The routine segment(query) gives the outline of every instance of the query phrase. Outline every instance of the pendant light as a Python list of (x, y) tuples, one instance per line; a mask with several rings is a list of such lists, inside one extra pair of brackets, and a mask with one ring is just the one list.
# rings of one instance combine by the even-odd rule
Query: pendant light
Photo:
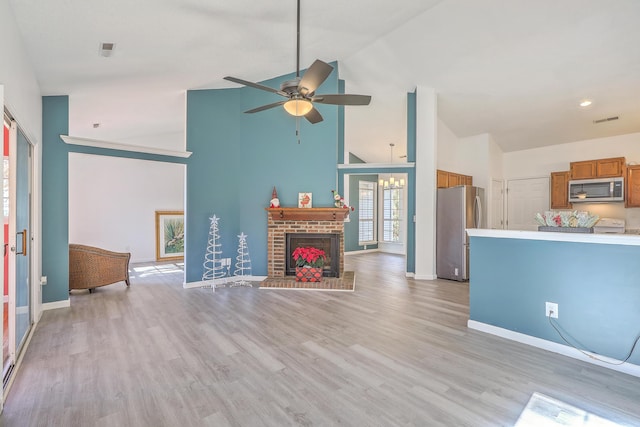
[[(388, 181), (383, 179), (379, 179), (379, 185), (385, 189), (395, 188), (400, 189), (404, 188), (405, 183), (405, 179), (403, 178), (396, 180), (392, 173)], [(390, 143), (390, 164), (393, 164), (393, 149), (395, 145), (394, 143)]]

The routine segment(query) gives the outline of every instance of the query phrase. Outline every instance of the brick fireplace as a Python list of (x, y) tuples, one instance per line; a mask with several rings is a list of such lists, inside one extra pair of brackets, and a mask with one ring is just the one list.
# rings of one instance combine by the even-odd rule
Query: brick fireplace
[[(344, 219), (349, 213), (347, 209), (337, 208), (267, 208), (268, 216), (268, 277), (273, 278), (287, 276), (287, 257), (292, 256), (287, 251), (287, 234), (301, 236), (308, 233), (311, 242), (318, 236), (326, 235), (328, 237), (333, 237), (336, 241), (334, 250), (337, 250), (337, 254), (332, 254), (330, 258), (338, 265), (333, 266), (329, 265), (325, 271), (325, 275), (330, 275), (334, 277), (342, 277), (344, 270)], [(289, 248), (290, 252), (295, 248)], [(291, 269), (288, 274), (292, 274)]]

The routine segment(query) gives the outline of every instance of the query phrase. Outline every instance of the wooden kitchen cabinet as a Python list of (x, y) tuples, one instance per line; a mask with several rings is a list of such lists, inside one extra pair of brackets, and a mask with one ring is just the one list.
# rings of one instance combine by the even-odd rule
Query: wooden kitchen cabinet
[(555, 172), (551, 173), (551, 209), (572, 209), (572, 204), (568, 202), (569, 197), (569, 188), (568, 184), (571, 176), (569, 171), (565, 171), (561, 172)]
[(587, 179), (596, 177), (596, 160), (589, 160), (591, 161), (570, 162), (570, 175), (571, 179)]
[(626, 161), (624, 157), (616, 158), (604, 159), (596, 160), (596, 177), (617, 177), (624, 176), (625, 169), (625, 165)]
[(625, 170), (625, 163), (626, 161), (624, 157), (620, 157), (616, 158), (612, 158), (573, 162), (570, 163), (570, 173), (571, 179), (585, 179), (596, 178), (619, 177), (624, 176)]
[(448, 172), (440, 170), (437, 170), (437, 188), (447, 188), (449, 187)]
[(627, 167), (626, 193), (625, 202), (625, 207), (640, 207), (640, 165), (631, 165)]
[(461, 185), (473, 185), (473, 176), (464, 175), (446, 171), (441, 170), (437, 170), (437, 188), (447, 188), (456, 186)]

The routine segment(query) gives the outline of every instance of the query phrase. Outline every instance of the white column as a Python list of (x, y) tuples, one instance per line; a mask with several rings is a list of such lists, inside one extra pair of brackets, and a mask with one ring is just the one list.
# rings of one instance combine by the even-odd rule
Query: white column
[(435, 254), (436, 242), (435, 238), (436, 224), (436, 179), (437, 157), (437, 96), (434, 89), (418, 86), (416, 98), (416, 198), (415, 279), (432, 280), (436, 278), (435, 267)]

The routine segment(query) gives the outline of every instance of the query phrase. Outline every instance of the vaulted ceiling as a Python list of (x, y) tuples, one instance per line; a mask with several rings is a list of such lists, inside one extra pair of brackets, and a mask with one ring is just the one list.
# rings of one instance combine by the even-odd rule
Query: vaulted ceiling
[[(459, 138), (489, 132), (504, 152), (640, 131), (640, 24), (640, 1), (634, 0), (407, 0), (400, 2), (375, 0), (302, 0), (301, 66), (306, 67), (315, 59), (339, 62), (340, 75), (346, 82), (347, 92), (373, 95), (373, 101), (369, 107), (347, 107), (347, 148), (369, 162), (388, 162), (390, 141), (398, 146), (397, 155), (403, 154), (406, 131), (406, 93), (418, 86), (433, 87), (438, 94), (438, 116)], [(75, 136), (166, 148), (179, 148), (184, 142), (186, 89), (236, 87), (222, 78), (228, 74), (256, 82), (295, 71), (295, 0), (109, 0), (10, 0), (26, 47), (44, 95), (70, 94), (70, 133)], [(98, 53), (101, 42), (115, 42), (114, 54), (106, 59)], [(577, 104), (587, 98), (594, 103), (583, 109)], [(593, 121), (615, 116), (620, 119), (597, 124)]]

